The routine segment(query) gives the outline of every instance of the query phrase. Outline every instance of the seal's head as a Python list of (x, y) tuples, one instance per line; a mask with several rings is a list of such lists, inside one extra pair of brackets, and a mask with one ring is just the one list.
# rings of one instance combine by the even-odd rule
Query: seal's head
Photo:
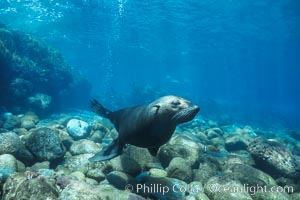
[(170, 121), (171, 123), (176, 125), (179, 124), (192, 120), (199, 111), (200, 109), (199, 107), (193, 104), (189, 101), (183, 98), (176, 96), (168, 95), (170, 96), (164, 96), (158, 99), (149, 105), (155, 113), (160, 119), (162, 118), (166, 121)]

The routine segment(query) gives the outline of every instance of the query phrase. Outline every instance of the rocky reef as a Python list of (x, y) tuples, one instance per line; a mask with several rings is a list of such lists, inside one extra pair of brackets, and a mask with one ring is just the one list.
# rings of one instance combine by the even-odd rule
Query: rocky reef
[(88, 112), (56, 115), (50, 118), (41, 120), (33, 111), (17, 116), (7, 112), (0, 122), (0, 165), (1, 195), (3, 200), (14, 199), (61, 199), (68, 200), (91, 199), (119, 199), (124, 200), (141, 199), (171, 199), (198, 200), (247, 199), (251, 200), (268, 199), (299, 199), (300, 193), (299, 170), (300, 164), (299, 141), (292, 137), (289, 131), (280, 130), (274, 131), (265, 131), (248, 126), (222, 125), (210, 120), (196, 119), (177, 128), (171, 140), (161, 147), (156, 157), (151, 156), (147, 149), (130, 145), (125, 148), (122, 155), (107, 161), (92, 163), (88, 160), (104, 146), (108, 144), (117, 136), (117, 132), (111, 124), (100, 117)]
[(49, 47), (46, 43), (28, 34), (8, 29), (4, 25), (0, 27), (0, 63), (1, 69), (0, 80), (1, 94), (0, 105), (7, 110), (18, 112), (26, 110), (31, 110), (41, 114), (59, 107), (63, 99), (73, 95), (75, 89), (82, 89), (83, 94), (82, 97), (86, 96), (88, 100), (90, 87), (87, 81), (85, 80), (75, 78), (70, 66), (65, 61), (59, 51), (54, 48)]

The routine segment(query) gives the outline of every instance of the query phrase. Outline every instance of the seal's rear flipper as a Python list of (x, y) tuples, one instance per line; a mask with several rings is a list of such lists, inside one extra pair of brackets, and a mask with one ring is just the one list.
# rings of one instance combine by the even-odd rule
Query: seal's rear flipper
[(148, 150), (152, 156), (156, 156), (157, 153), (159, 149), (159, 147), (157, 148), (148, 148)]
[(118, 141), (114, 140), (112, 143), (102, 148), (103, 149), (92, 157), (88, 159), (90, 160), (88, 161), (92, 162), (103, 161), (111, 159), (121, 154), (123, 148), (118, 145)]
[(103, 117), (108, 118), (110, 118), (110, 114), (113, 112), (107, 109), (96, 100), (94, 99), (90, 101), (90, 105), (89, 105), (92, 110), (96, 113)]

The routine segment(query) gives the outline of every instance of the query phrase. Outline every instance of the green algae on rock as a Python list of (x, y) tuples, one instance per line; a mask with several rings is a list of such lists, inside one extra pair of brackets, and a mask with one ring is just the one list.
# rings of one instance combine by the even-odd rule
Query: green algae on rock
[(274, 140), (265, 140), (258, 138), (250, 143), (248, 147), (249, 152), (255, 161), (256, 166), (260, 169), (275, 177), (282, 176), (280, 175), (294, 177), (297, 172), (296, 167), (295, 157), (294, 157), (289, 149), (280, 143)]
[(27, 150), (25, 146), (16, 133), (12, 132), (6, 132), (0, 134), (0, 154), (11, 154), (15, 156), (16, 158), (25, 163), (30, 163), (33, 159), (33, 155)]
[(71, 171), (73, 172), (78, 171), (80, 171), (84, 173), (85, 175), (89, 170), (91, 163), (87, 160), (93, 156), (93, 154), (80, 154), (82, 155), (78, 155), (67, 158), (65, 164), (64, 162), (64, 167), (65, 167)]
[(8, 178), (3, 187), (3, 200), (27, 199), (35, 199), (40, 200), (44, 199), (55, 200), (59, 197), (59, 192), (55, 185), (55, 183), (50, 181), (49, 179), (43, 176), (33, 175), (30, 174), (30, 172), (24, 173), (15, 173)]
[(176, 178), (184, 181), (188, 183), (190, 183), (192, 180), (192, 171), (191, 167), (190, 167), (188, 162), (184, 159), (180, 157), (174, 157), (169, 164), (168, 169), (168, 177), (172, 178)]
[(4, 181), (12, 174), (17, 171), (17, 161), (14, 156), (13, 156), (9, 154), (4, 154), (0, 155), (0, 173), (1, 177), (0, 182)]
[(96, 186), (83, 182), (77, 181), (73, 181), (71, 180), (69, 184), (67, 186), (61, 193), (59, 197), (60, 200), (77, 200), (81, 199), (96, 200), (106, 199), (107, 200), (130, 200), (134, 199), (139, 200), (145, 200), (144, 198), (140, 196), (130, 192), (122, 190), (119, 190), (109, 185), (102, 185)]
[(64, 147), (60, 138), (57, 130), (48, 128), (41, 128), (34, 130), (26, 139), (26, 145), (29, 150), (36, 156), (39, 161), (50, 161), (55, 160), (61, 158), (65, 155), (65, 147)]
[[(84, 96), (89, 97), (90, 87), (89, 83), (86, 79), (78, 78), (74, 78), (71, 67), (66, 62), (61, 53), (56, 49), (49, 46), (44, 42), (28, 34), (22, 32), (9, 29), (4, 26), (0, 26), (0, 60), (1, 72), (0, 76), (1, 94), (0, 104), (13, 112), (22, 110), (23, 111), (34, 110), (35, 112), (43, 114), (49, 112), (50, 108), (58, 108), (59, 104), (63, 102), (64, 97), (74, 95), (74, 91), (80, 89)], [(72, 103), (77, 104), (74, 100)]]
[(251, 166), (244, 164), (239, 164), (236, 163), (232, 164), (226, 164), (224, 167), (224, 174), (234, 180), (238, 180), (239, 181), (243, 184), (249, 186), (275, 186), (277, 185), (275, 180), (269, 175)]
[(56, 98), (59, 93), (63, 88), (67, 89), (73, 81), (73, 79), (69, 65), (65, 62), (61, 54), (53, 48), (51, 48), (44, 43), (28, 34), (15, 31), (4, 28), (0, 28), (0, 63), (3, 68), (3, 70), (0, 76), (0, 84), (3, 86), (4, 90), (2, 90), (3, 98), (1, 98), (1, 104), (11, 108), (12, 102), (19, 106), (23, 106), (27, 104), (26, 100), (37, 93), (44, 93)]
[(74, 141), (73, 143), (70, 147), (70, 151), (72, 155), (89, 154), (94, 154), (98, 152), (100, 148), (101, 147), (94, 142), (86, 139), (80, 139), (82, 140)]

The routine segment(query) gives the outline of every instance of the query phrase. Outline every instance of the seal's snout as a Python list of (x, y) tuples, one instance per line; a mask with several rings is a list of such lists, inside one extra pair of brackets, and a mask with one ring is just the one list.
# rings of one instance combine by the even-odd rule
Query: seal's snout
[(189, 109), (193, 110), (196, 114), (200, 111), (200, 107), (194, 104), (190, 103), (189, 104)]
[(183, 109), (178, 112), (172, 117), (172, 121), (176, 123), (174, 124), (178, 124), (182, 123), (187, 122), (193, 119), (200, 110), (200, 107), (191, 103), (189, 103), (187, 107), (188, 108)]
[(191, 108), (193, 111), (191, 115), (192, 115), (192, 118), (194, 118), (196, 114), (200, 111), (200, 107), (196, 105), (192, 105), (192, 108)]
[(198, 113), (200, 111), (200, 107), (196, 105), (193, 105), (193, 107), (196, 113)]

